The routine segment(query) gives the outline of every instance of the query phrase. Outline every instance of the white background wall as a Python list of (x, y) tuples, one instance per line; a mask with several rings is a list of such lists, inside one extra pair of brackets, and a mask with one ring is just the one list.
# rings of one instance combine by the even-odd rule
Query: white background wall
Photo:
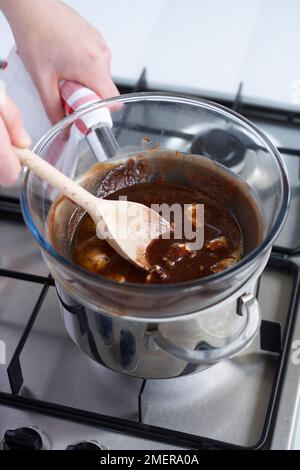
[[(292, 107), (293, 83), (300, 79), (300, 0), (150, 0), (65, 0), (103, 33), (109, 42), (113, 55), (112, 73), (115, 79), (128, 83), (134, 83), (143, 67), (147, 67), (149, 85), (214, 95), (231, 96), (235, 94), (240, 80), (244, 81), (244, 96), (249, 101), (258, 101), (286, 107)], [(4, 20), (0, 17), (0, 56), (5, 56), (12, 43), (12, 37), (8, 27)]]

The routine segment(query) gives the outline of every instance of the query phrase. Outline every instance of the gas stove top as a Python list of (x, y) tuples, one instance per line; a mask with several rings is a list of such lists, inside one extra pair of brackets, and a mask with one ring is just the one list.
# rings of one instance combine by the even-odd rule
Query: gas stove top
[[(294, 341), (300, 339), (299, 296), (300, 287), (299, 254), (300, 227), (298, 221), (300, 206), (300, 114), (288, 114), (279, 110), (243, 105), (241, 87), (234, 103), (222, 102), (250, 119), (262, 129), (279, 148), (287, 165), (291, 186), (291, 205), (287, 221), (273, 251), (270, 261), (259, 282), (258, 296), (263, 318), (260, 334), (249, 348), (239, 355), (195, 375), (169, 380), (143, 380), (120, 375), (101, 367), (86, 357), (72, 342), (63, 326), (53, 280), (49, 277), (38, 248), (22, 221), (16, 189), (0, 189), (0, 296), (0, 346), (0, 439), (4, 448), (17, 448), (21, 441), (30, 448), (63, 449), (68, 447), (120, 449), (285, 448), (300, 447), (300, 427), (297, 434), (298, 397), (300, 393), (300, 366), (292, 362)], [(213, 147), (215, 130), (199, 128), (199, 138), (191, 144), (201, 148), (201, 135), (210, 132)], [(147, 85), (143, 74), (135, 90), (122, 89), (122, 91), (147, 91)], [(224, 165), (240, 165), (224, 148)], [(174, 139), (174, 145), (185, 146), (185, 134), (167, 137)], [(235, 146), (241, 145), (237, 135)], [(201, 149), (209, 153), (211, 148)]]

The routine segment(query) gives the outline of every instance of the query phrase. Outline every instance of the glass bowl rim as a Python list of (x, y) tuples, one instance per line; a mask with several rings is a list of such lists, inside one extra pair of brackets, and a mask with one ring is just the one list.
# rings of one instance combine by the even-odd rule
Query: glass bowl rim
[(217, 112), (228, 117), (257, 135), (264, 143), (269, 152), (276, 160), (280, 170), (283, 187), (282, 202), (281, 207), (271, 231), (256, 248), (234, 265), (224, 271), (200, 278), (173, 284), (141, 284), (129, 282), (120, 283), (89, 271), (81, 267), (59, 253), (43, 237), (34, 223), (30, 213), (27, 192), (31, 171), (27, 168), (23, 168), (20, 192), (20, 199), (23, 216), (27, 226), (42, 249), (59, 262), (84, 276), (90, 281), (99, 285), (99, 282), (111, 287), (118, 288), (126, 287), (142, 291), (164, 291), (197, 288), (211, 284), (220, 280), (224, 281), (232, 275), (240, 273), (247, 265), (261, 254), (268, 250), (280, 231), (286, 219), (290, 198), (289, 182), (285, 165), (279, 152), (266, 135), (250, 121), (234, 111), (212, 101), (179, 93), (157, 92), (141, 92), (125, 94), (108, 99), (95, 101), (94, 103), (83, 106), (77, 111), (68, 116), (50, 128), (48, 132), (41, 137), (32, 150), (39, 155), (50, 141), (61, 131), (71, 124), (78, 118), (90, 111), (118, 102), (126, 103), (144, 101), (170, 102), (193, 105)]

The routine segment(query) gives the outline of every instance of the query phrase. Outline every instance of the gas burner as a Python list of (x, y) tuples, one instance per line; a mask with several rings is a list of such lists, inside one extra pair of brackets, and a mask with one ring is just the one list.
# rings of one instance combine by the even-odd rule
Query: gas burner
[(212, 128), (196, 136), (191, 145), (190, 152), (193, 154), (198, 154), (209, 158), (215, 161), (215, 155), (218, 155), (218, 162), (231, 169), (239, 173), (243, 169), (245, 162), (245, 154), (248, 146), (249, 149), (249, 143), (245, 135), (237, 131), (232, 130), (230, 135), (226, 129), (218, 128)]

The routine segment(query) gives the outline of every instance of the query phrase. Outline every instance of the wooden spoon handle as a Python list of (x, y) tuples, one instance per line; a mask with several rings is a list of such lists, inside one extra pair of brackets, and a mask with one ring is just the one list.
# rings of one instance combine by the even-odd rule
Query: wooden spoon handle
[(80, 185), (73, 181), (53, 166), (28, 149), (22, 149), (15, 147), (13, 147), (15, 153), (23, 165), (27, 166), (29, 168), (38, 176), (49, 183), (70, 199), (82, 207), (90, 213), (94, 213), (98, 199), (83, 188)]

